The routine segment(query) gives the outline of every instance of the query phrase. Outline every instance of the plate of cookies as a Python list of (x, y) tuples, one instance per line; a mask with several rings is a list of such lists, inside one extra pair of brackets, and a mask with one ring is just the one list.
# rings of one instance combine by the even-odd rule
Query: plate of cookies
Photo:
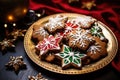
[(100, 69), (104, 67), (110, 63), (116, 55), (118, 47), (118, 43), (116, 38), (114, 34), (106, 25), (94, 18), (90, 16), (80, 14), (72, 13), (59, 13), (61, 14), (56, 14), (45, 17), (41, 19), (40, 19), (31, 25), (27, 31), (24, 38), (24, 46), (26, 53), (32, 61), (41, 67), (45, 69), (56, 73), (65, 74), (83, 74), (92, 72)]

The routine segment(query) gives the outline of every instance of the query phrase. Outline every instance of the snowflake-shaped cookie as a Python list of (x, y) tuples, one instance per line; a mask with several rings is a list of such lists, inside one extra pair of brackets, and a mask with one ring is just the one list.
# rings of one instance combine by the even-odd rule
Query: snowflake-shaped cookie
[(71, 21), (71, 22), (78, 25), (82, 28), (86, 28), (84, 29), (89, 28), (90, 28), (92, 24), (97, 20), (89, 16), (80, 16), (72, 20)]
[(68, 46), (64, 45), (63, 46), (63, 51), (60, 53), (54, 54), (57, 56), (61, 58), (62, 60), (62, 67), (63, 69), (68, 67), (69, 66), (73, 66), (79, 68), (81, 68), (82, 64), (81, 58), (85, 57), (86, 55), (79, 51), (74, 50)]
[(60, 48), (59, 43), (61, 38), (57, 37), (59, 38), (55, 38), (55, 37), (51, 35), (47, 38), (44, 38), (44, 40), (39, 42), (36, 46), (37, 49), (40, 50), (40, 55), (42, 55), (46, 53), (50, 50), (60, 50)]
[(94, 41), (94, 40), (89, 31), (87, 30), (82, 29), (80, 30), (75, 30), (71, 32), (68, 36), (69, 40), (69, 46), (72, 47), (76, 47), (82, 50), (86, 50), (91, 42)]
[(50, 18), (49, 20), (45, 25), (45, 29), (47, 29), (50, 33), (54, 33), (56, 30), (63, 29), (65, 25), (65, 20), (66, 22), (67, 18), (68, 17), (60, 15), (56, 15), (56, 16)]

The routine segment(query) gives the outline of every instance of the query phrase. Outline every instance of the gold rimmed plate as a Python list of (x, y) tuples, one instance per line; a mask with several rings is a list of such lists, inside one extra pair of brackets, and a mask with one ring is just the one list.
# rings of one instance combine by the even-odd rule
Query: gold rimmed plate
[[(105, 37), (108, 39), (108, 48), (107, 46), (108, 55), (104, 58), (103, 58), (96, 62), (92, 63), (88, 65), (83, 66), (81, 70), (76, 69), (72, 69), (62, 70), (62, 68), (60, 66), (53, 64), (43, 61), (40, 60), (38, 56), (37, 54), (36, 56), (35, 50), (35, 46), (32, 40), (31, 39), (32, 34), (33, 30), (33, 25), (39, 25), (43, 24), (47, 21), (48, 21), (50, 17), (52, 17), (56, 15), (59, 15), (57, 14), (53, 14), (55, 15), (48, 16), (41, 19), (37, 21), (33, 24), (30, 26), (25, 35), (24, 40), (24, 47), (27, 54), (32, 61), (41, 67), (50, 71), (63, 74), (83, 74), (92, 72), (100, 69), (104, 67), (110, 63), (112, 61), (116, 54), (118, 49), (118, 43), (116, 38), (114, 34), (106, 25), (99, 21), (98, 20), (98, 24), (101, 28)], [(74, 17), (82, 16), (81, 14), (69, 13), (59, 13), (64, 16), (71, 17), (71, 18)]]

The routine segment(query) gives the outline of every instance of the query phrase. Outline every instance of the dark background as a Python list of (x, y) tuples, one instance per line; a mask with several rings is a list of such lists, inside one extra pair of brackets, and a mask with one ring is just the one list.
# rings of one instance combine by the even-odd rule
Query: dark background
[[(31, 75), (35, 75), (39, 73), (40, 72), (42, 73), (43, 77), (47, 78), (49, 80), (120, 80), (120, 76), (119, 72), (116, 71), (111, 65), (112, 64), (110, 64), (102, 69), (99, 70), (91, 73), (80, 75), (65, 75), (54, 73), (44, 69), (37, 65), (33, 62), (30, 59), (25, 52), (24, 47), (23, 41), (22, 40), (19, 40), (16, 42), (16, 46), (15, 51), (12, 52), (8, 51), (8, 52), (4, 54), (0, 52), (0, 80), (28, 80), (28, 76)], [(6, 70), (5, 64), (8, 63), (10, 55), (11, 56), (23, 56), (23, 59), (24, 61), (27, 65), (27, 69), (20, 70), (18, 74), (17, 75), (14, 71)]]

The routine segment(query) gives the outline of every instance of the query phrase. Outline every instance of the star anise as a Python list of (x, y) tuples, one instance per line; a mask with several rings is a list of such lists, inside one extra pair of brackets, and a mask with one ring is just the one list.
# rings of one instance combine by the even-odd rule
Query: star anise
[(40, 74), (42, 73), (39, 73), (35, 76), (28, 76), (29, 80), (49, 80), (45, 78)]
[(14, 29), (10, 34), (9, 36), (13, 37), (14, 39), (18, 39), (20, 37), (24, 37), (24, 35), (26, 31), (27, 30), (18, 29)]
[(26, 63), (24, 63), (23, 58), (22, 56), (16, 56), (18, 57), (10, 56), (10, 60), (5, 66), (8, 68), (6, 69), (11, 69), (15, 71), (17, 73), (18, 73), (20, 69), (25, 69), (26, 67)]
[(5, 38), (4, 40), (0, 42), (0, 47), (1, 51), (5, 51), (9, 48), (14, 48), (16, 46), (12, 43), (14, 43), (15, 39), (9, 39)]

